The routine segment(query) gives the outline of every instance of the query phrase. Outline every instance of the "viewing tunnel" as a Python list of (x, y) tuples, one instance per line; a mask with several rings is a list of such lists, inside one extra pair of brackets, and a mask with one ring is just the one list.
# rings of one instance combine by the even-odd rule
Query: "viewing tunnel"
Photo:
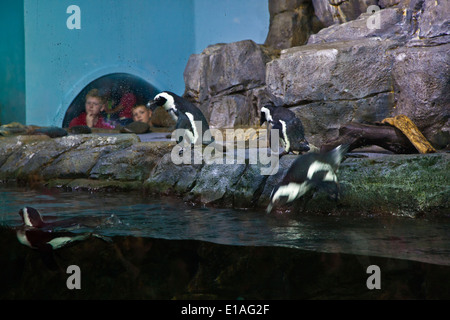
[[(85, 111), (85, 98), (87, 93), (93, 89), (97, 89), (104, 100), (105, 104), (105, 107), (111, 109), (119, 104), (124, 95), (129, 95), (133, 97), (133, 105), (146, 105), (148, 101), (152, 99), (159, 92), (157, 88), (140, 77), (127, 73), (112, 73), (100, 77), (92, 81), (79, 92), (70, 104), (67, 109), (62, 123), (62, 127), (67, 128), (71, 120), (78, 116)], [(103, 112), (102, 117), (103, 115), (107, 121), (111, 115)]]

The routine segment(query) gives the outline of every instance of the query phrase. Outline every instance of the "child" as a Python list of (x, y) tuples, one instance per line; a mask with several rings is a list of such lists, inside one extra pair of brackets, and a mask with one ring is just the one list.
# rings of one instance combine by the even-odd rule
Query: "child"
[(85, 112), (82, 113), (77, 117), (71, 120), (69, 124), (69, 128), (76, 126), (87, 126), (91, 128), (113, 129), (115, 127), (105, 122), (104, 118), (100, 114), (104, 109), (105, 107), (103, 99), (99, 94), (98, 89), (92, 89), (87, 93), (86, 97), (85, 108)]
[(138, 105), (134, 107), (133, 108), (132, 113), (133, 117), (133, 121), (138, 122), (143, 122), (149, 125), (150, 126), (152, 126), (151, 119), (152, 113), (153, 112), (144, 105)]

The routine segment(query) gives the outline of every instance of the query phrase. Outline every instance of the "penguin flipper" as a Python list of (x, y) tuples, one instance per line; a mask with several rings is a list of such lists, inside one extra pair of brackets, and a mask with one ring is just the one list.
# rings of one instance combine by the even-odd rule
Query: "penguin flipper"
[(55, 259), (55, 257), (53, 249), (51, 245), (47, 243), (43, 244), (39, 244), (36, 248), (37, 249), (44, 264), (47, 268), (53, 271), (57, 270), (59, 267)]

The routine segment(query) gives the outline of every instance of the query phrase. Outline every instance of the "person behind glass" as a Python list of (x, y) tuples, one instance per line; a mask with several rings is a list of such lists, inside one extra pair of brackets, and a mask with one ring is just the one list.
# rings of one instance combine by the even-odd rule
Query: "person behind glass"
[(151, 119), (152, 113), (153, 112), (144, 105), (138, 105), (134, 107), (132, 111), (133, 119), (136, 122), (143, 122), (147, 124), (151, 127), (152, 125)]
[(132, 109), (135, 105), (137, 101), (136, 97), (130, 88), (128, 84), (123, 84), (125, 85), (120, 85), (120, 90), (122, 94), (121, 98), (117, 106), (105, 109), (105, 113), (113, 115), (114, 118), (118, 118), (119, 125), (126, 125), (133, 122), (133, 118)]
[(114, 127), (106, 122), (101, 114), (102, 111), (104, 111), (105, 107), (103, 99), (99, 94), (98, 89), (92, 89), (87, 93), (85, 103), (85, 112), (83, 112), (77, 117), (71, 120), (69, 124), (69, 128), (76, 126), (87, 126), (92, 128), (114, 129)]

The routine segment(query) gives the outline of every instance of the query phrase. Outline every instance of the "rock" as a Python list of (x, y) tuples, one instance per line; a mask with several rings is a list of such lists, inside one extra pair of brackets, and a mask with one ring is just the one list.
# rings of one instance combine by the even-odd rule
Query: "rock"
[(411, 18), (411, 23), (413, 26), (413, 31), (421, 38), (432, 38), (446, 35), (450, 35), (450, 1), (435, 1), (411, 0), (407, 16)]
[[(203, 163), (195, 164), (175, 164), (171, 154), (173, 144), (165, 142), (139, 142), (135, 134), (117, 134), (113, 136), (99, 136), (91, 134), (70, 136), (52, 139), (35, 136), (22, 136), (3, 138), (0, 148), (0, 179), (5, 182), (18, 181), (34, 185), (92, 191), (115, 190), (135, 190), (140, 189), (159, 194), (173, 194), (202, 203), (224, 207), (265, 209), (273, 189), (281, 180), (297, 155), (284, 155), (279, 162), (279, 168), (273, 175), (265, 176), (261, 174), (262, 163), (251, 164), (235, 160), (234, 164)], [(381, 155), (377, 158), (347, 158), (341, 166), (338, 175), (342, 190), (341, 199), (338, 203), (328, 200), (326, 194), (318, 192), (306, 203), (305, 196), (292, 204), (291, 211), (301, 214), (352, 214), (356, 215), (379, 214), (395, 214), (412, 216), (445, 214), (449, 208), (450, 189), (448, 185), (450, 168), (450, 154), (438, 152), (434, 154), (412, 155)]]
[(26, 134), (28, 130), (28, 127), (20, 123), (16, 122), (11, 123), (0, 126), (0, 135), (3, 136), (10, 136), (15, 135)]
[(165, 193), (184, 194), (190, 191), (195, 184), (203, 164), (184, 164), (176, 165), (172, 160), (171, 153), (168, 153), (162, 156), (150, 174), (149, 178), (144, 183), (144, 187), (150, 192), (165, 194)]
[(446, 147), (450, 142), (450, 117), (449, 112), (450, 90), (450, 43), (437, 46), (429, 46), (423, 42), (415, 42), (411, 45), (399, 48), (394, 51), (395, 58), (395, 62), (392, 73), (395, 91), (395, 100), (396, 106), (394, 115), (404, 114), (410, 118), (422, 132), (427, 139), (431, 142), (433, 146), (439, 149)]
[(123, 181), (143, 181), (149, 178), (151, 170), (156, 166), (162, 156), (168, 153), (173, 148), (173, 144), (167, 143), (155, 143), (157, 142), (147, 143), (136, 143), (127, 148), (106, 154), (100, 157), (95, 165), (90, 171), (89, 178), (92, 179), (103, 179)]
[(62, 128), (51, 126), (53, 127), (37, 127), (32, 129), (28, 134), (35, 135), (46, 135), (52, 138), (67, 136), (68, 134), (66, 130)]
[(203, 203), (213, 203), (223, 199), (225, 194), (236, 182), (244, 172), (246, 165), (244, 164), (211, 164), (203, 166), (196, 181), (195, 187), (190, 192), (191, 196), (198, 198)]
[(236, 124), (243, 123), (247, 125), (256, 121), (257, 113), (252, 103), (255, 91), (264, 86), (265, 82), (265, 65), (270, 59), (269, 53), (251, 40), (245, 40), (228, 44), (220, 44), (206, 48), (201, 54), (191, 55), (184, 73), (186, 88), (183, 96), (198, 106), (203, 112), (210, 123), (211, 127), (217, 126), (232, 127)]
[(310, 34), (317, 32), (322, 26), (317, 24), (317, 19), (314, 13), (314, 9), (311, 1), (299, 0), (269, 0), (270, 23), (269, 30), (265, 43), (265, 45), (278, 49), (283, 49), (304, 44), (307, 40)]
[(197, 102), (202, 102), (212, 96), (219, 94), (231, 93), (254, 88), (263, 85), (265, 81), (265, 64), (269, 59), (265, 53), (257, 44), (250, 40), (244, 40), (242, 41), (217, 45), (212, 48), (206, 49), (200, 54), (191, 55), (188, 62), (184, 73), (184, 77), (186, 85), (185, 96), (192, 98)]
[[(374, 159), (356, 159), (348, 158), (341, 164), (338, 176), (340, 182), (342, 193), (340, 204), (348, 208), (348, 212), (355, 210), (360, 212), (383, 213), (396, 212), (402, 215), (417, 216), (445, 211), (450, 208), (450, 204), (448, 200), (450, 196), (450, 187), (447, 182), (450, 178), (450, 154), (440, 153), (422, 155), (389, 155)], [(311, 209), (316, 205), (315, 201), (309, 205)]]
[(312, 0), (314, 7), (315, 13), (320, 21), (326, 26), (343, 23), (356, 19), (361, 14), (367, 12), (368, 7), (372, 5), (378, 5), (378, 0)]
[(86, 125), (81, 125), (77, 126), (74, 126), (67, 129), (68, 132), (72, 134), (88, 134), (92, 133), (92, 132), (91, 128)]
[(327, 139), (335, 137), (340, 124), (355, 120), (380, 121), (391, 113), (393, 105), (389, 102), (393, 101), (391, 70), (393, 58), (390, 52), (398, 43), (389, 40), (383, 41), (376, 39), (363, 39), (365, 40), (346, 41), (303, 46), (284, 50), (279, 58), (267, 63), (267, 90), (275, 104), (287, 107), (297, 107), (293, 109), (304, 125), (306, 139), (316, 145), (320, 145)]
[(145, 133), (150, 132), (150, 127), (147, 123), (136, 121), (134, 121), (121, 128), (120, 131), (122, 133), (130, 133), (141, 134)]
[(267, 66), (267, 87), (270, 95), (274, 97), (281, 104), (291, 106), (314, 101), (341, 100), (348, 100), (365, 98), (383, 92), (391, 91), (392, 85), (389, 76), (393, 58), (387, 52), (397, 45), (392, 41), (381, 41), (377, 39), (367, 39), (365, 40), (351, 41), (303, 46), (284, 50), (280, 58), (269, 62)]
[(322, 29), (317, 33), (310, 36), (307, 43), (311, 44), (340, 41), (346, 41), (373, 37), (377, 37), (381, 39), (390, 39), (403, 40), (408, 34), (405, 25), (405, 18), (401, 9), (397, 8), (390, 8), (388, 9), (380, 10), (377, 14), (379, 21), (379, 28), (376, 26), (369, 28), (371, 22), (374, 21), (370, 13), (361, 14), (357, 19), (344, 23), (332, 26)]

